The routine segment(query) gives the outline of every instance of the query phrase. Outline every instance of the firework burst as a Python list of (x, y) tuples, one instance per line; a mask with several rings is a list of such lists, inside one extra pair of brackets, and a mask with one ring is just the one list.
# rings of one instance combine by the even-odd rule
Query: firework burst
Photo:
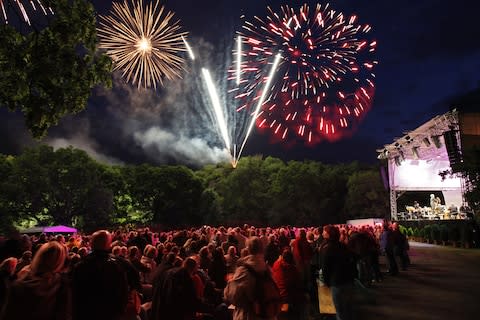
[(100, 43), (99, 47), (105, 50), (115, 63), (114, 70), (122, 70), (122, 75), (138, 87), (152, 87), (156, 88), (158, 84), (162, 85), (164, 77), (170, 80), (181, 77), (184, 61), (180, 53), (186, 51), (184, 39), (186, 32), (180, 32), (179, 20), (173, 21), (174, 13), (165, 11), (164, 6), (160, 6), (158, 1), (144, 5), (142, 0), (134, 0), (130, 3), (126, 0), (122, 3), (113, 3), (113, 8), (110, 16), (101, 16), (100, 26), (98, 32)]
[(40, 12), (45, 15), (54, 14), (52, 8), (48, 6), (44, 6), (40, 0), (0, 0), (0, 5), (4, 22), (7, 24), (9, 23), (8, 12), (13, 11), (23, 19), (23, 21), (29, 25), (31, 25), (31, 21), (30, 19), (29, 12)]
[[(258, 127), (272, 130), (276, 138), (285, 139), (292, 133), (311, 144), (324, 139), (333, 140), (340, 138), (343, 132), (353, 129), (355, 125), (370, 108), (374, 90), (374, 75), (373, 70), (377, 62), (374, 57), (377, 42), (368, 40), (371, 26), (357, 24), (357, 16), (345, 17), (343, 13), (335, 11), (328, 5), (317, 5), (313, 10), (305, 4), (296, 10), (287, 6), (282, 7), (281, 14), (276, 13), (269, 7), (266, 19), (255, 17), (253, 22), (245, 21), (242, 33), (241, 80), (235, 95), (241, 101), (239, 109), (248, 111), (255, 100), (259, 98), (259, 88), (266, 82), (264, 67), (272, 58), (275, 52), (281, 52), (282, 58), (277, 70), (277, 81), (271, 86), (270, 93), (256, 119)], [(236, 68), (230, 78), (238, 82), (239, 73)]]

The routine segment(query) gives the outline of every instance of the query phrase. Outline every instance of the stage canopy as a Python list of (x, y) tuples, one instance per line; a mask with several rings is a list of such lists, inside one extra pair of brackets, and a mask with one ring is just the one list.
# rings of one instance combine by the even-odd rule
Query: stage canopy
[(76, 228), (60, 225), (56, 226), (44, 227), (34, 227), (23, 230), (20, 232), (25, 234), (32, 233), (74, 233), (78, 232)]
[(419, 191), (441, 192), (445, 201), (441, 205), (460, 207), (463, 203), (462, 189), (463, 183), (461, 175), (455, 174), (452, 168), (452, 162), (460, 163), (461, 158), (453, 159), (455, 152), (460, 152), (460, 139), (458, 121), (458, 113), (455, 109), (444, 114), (435, 117), (416, 129), (405, 133), (402, 137), (396, 139), (392, 144), (386, 145), (381, 149), (377, 150), (379, 159), (386, 159), (388, 164), (388, 183), (390, 191), (391, 215), (392, 219), (396, 219), (399, 212), (405, 211), (405, 208), (397, 208), (397, 200), (403, 193)]

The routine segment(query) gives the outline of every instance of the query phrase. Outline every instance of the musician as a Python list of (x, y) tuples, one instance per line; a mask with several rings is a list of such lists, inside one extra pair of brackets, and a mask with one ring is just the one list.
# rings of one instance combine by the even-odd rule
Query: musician
[(430, 206), (432, 210), (432, 212), (435, 212), (435, 210), (437, 207), (437, 202), (434, 194), (430, 194)]

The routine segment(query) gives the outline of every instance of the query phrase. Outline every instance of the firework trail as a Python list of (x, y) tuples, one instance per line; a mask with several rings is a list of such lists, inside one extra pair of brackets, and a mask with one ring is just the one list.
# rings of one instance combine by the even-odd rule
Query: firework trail
[(31, 25), (30, 17), (28, 13), (29, 11), (40, 12), (44, 15), (48, 15), (49, 14), (53, 15), (54, 13), (51, 7), (45, 7), (40, 0), (0, 0), (0, 5), (4, 22), (7, 24), (9, 23), (8, 12), (9, 12), (8, 8), (10, 8), (22, 17), (23, 21), (30, 25)]
[[(272, 85), (268, 96), (257, 117), (257, 127), (271, 130), (277, 139), (286, 139), (290, 133), (294, 133), (296, 138), (312, 143), (325, 139), (334, 141), (342, 136), (341, 132), (351, 130), (370, 108), (375, 88), (373, 69), (378, 62), (374, 59), (376, 41), (367, 40), (372, 27), (358, 24), (356, 16), (345, 17), (343, 13), (335, 11), (328, 5), (317, 5), (313, 10), (305, 4), (296, 10), (287, 6), (282, 6), (281, 15), (268, 8), (268, 16), (264, 19), (255, 16), (253, 22), (246, 21), (241, 32), (243, 53), (237, 52), (237, 63), (241, 64), (242, 78), (234, 93), (236, 98), (241, 101), (239, 110), (251, 113), (254, 103), (259, 97), (259, 90), (267, 80), (262, 74), (264, 66), (270, 61), (275, 52), (282, 52), (282, 59), (279, 63), (277, 80)], [(229, 76), (238, 82), (238, 74)]]
[(126, 0), (122, 3), (113, 3), (113, 8), (110, 16), (100, 16), (100, 25), (98, 29), (99, 47), (105, 50), (115, 63), (114, 70), (122, 70), (122, 75), (128, 80), (140, 87), (152, 87), (156, 88), (158, 84), (162, 85), (164, 77), (170, 80), (180, 78), (183, 68), (184, 60), (179, 53), (186, 51), (184, 37), (186, 33), (180, 31), (179, 21), (173, 21), (174, 13), (165, 11), (164, 6), (160, 6), (158, 1), (144, 5), (142, 0), (134, 0), (130, 3)]

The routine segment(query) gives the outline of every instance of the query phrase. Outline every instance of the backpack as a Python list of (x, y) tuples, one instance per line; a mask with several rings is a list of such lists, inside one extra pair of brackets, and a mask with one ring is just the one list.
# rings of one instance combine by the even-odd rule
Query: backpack
[(254, 311), (256, 316), (262, 318), (271, 318), (275, 317), (280, 313), (282, 304), (279, 290), (270, 273), (267, 269), (264, 273), (257, 273), (251, 266), (244, 265), (245, 268), (254, 276), (255, 280), (255, 302), (253, 303)]

